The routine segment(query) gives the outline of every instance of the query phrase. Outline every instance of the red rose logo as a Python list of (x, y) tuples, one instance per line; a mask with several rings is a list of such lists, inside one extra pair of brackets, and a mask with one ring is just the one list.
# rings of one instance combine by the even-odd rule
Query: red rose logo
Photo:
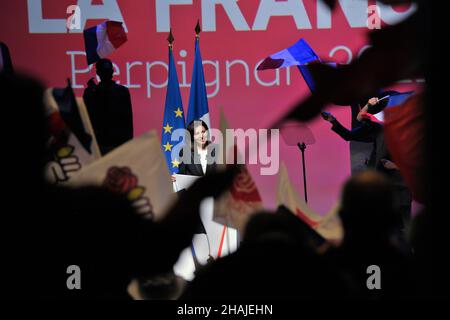
[(133, 189), (137, 187), (138, 182), (137, 178), (128, 167), (111, 167), (108, 171), (105, 179), (103, 183), (103, 187), (112, 192), (123, 194), (127, 194)]
[(232, 195), (235, 200), (240, 200), (252, 202), (258, 202), (262, 201), (260, 195), (252, 178), (248, 172), (248, 170), (244, 167), (240, 173), (236, 177), (230, 190)]
[(57, 150), (58, 149), (66, 145), (70, 136), (70, 132), (68, 128), (64, 122), (59, 112), (52, 112), (47, 118), (47, 127), (49, 136), (46, 138), (51, 140), (50, 141), (49, 147)]

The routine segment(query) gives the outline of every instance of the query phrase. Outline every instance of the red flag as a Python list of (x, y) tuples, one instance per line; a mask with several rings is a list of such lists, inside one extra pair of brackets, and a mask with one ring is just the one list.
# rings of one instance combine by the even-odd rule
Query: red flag
[(235, 200), (240, 200), (248, 202), (261, 202), (262, 200), (258, 190), (255, 184), (246, 167), (242, 167), (241, 172), (237, 176), (234, 181), (230, 191), (232, 195)]
[(402, 175), (407, 185), (413, 194), (413, 198), (417, 201), (423, 203), (425, 191), (424, 193), (425, 184), (423, 184), (425, 171), (424, 155), (425, 135), (425, 115), (423, 101), (424, 97), (423, 92), (412, 96), (402, 104), (385, 110), (385, 122), (384, 126), (385, 138), (388, 149), (392, 156), (393, 160), (399, 168)]

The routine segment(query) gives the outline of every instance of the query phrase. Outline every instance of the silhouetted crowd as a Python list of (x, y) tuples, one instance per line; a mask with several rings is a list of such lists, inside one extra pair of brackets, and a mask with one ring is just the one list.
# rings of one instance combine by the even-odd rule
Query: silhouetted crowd
[[(173, 273), (173, 267), (183, 249), (189, 246), (200, 222), (199, 210), (201, 201), (207, 197), (217, 197), (230, 186), (240, 168), (232, 167), (223, 172), (215, 172), (200, 179), (187, 191), (180, 194), (176, 202), (162, 221), (154, 222), (140, 218), (126, 199), (97, 187), (72, 188), (48, 185), (43, 178), (43, 169), (46, 156), (46, 142), (48, 137), (43, 102), (43, 87), (34, 80), (20, 76), (0, 74), (0, 88), (4, 117), (12, 126), (2, 126), (4, 141), (1, 160), (4, 176), (2, 221), (2, 289), (10, 298), (92, 299), (130, 299), (129, 284), (136, 279), (141, 297), (145, 299), (188, 299), (217, 300), (226, 298), (271, 299), (327, 298), (384, 299), (426, 296), (430, 291), (429, 272), (429, 219), (427, 213), (421, 212), (412, 221), (406, 232), (401, 232), (402, 218), (394, 208), (392, 184), (382, 174), (372, 171), (363, 172), (350, 178), (342, 189), (342, 203), (339, 213), (344, 229), (344, 239), (339, 246), (329, 244), (287, 209), (282, 207), (275, 212), (262, 212), (253, 216), (247, 224), (237, 251), (225, 257), (210, 262), (198, 270), (193, 281), (181, 284)], [(67, 268), (71, 265), (78, 265), (81, 271), (81, 290), (69, 290), (67, 286)]]

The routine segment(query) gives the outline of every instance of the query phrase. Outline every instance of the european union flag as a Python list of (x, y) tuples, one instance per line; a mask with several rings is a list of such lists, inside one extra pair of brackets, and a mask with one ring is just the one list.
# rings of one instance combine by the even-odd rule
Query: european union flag
[(171, 156), (173, 146), (175, 145), (180, 141), (173, 141), (171, 138), (175, 129), (185, 129), (185, 124), (183, 106), (180, 92), (179, 85), (172, 49), (171, 45), (169, 48), (169, 70), (167, 91), (166, 94), (165, 109), (162, 127), (162, 146), (166, 159), (169, 170), (171, 174), (178, 173), (178, 167), (180, 163), (180, 159), (176, 158), (172, 159)]
[(203, 67), (202, 60), (200, 52), (199, 43), (199, 39), (197, 35), (195, 46), (195, 57), (192, 77), (189, 100), (187, 122), (188, 124), (195, 120), (203, 120), (210, 128), (210, 120), (208, 104), (206, 88)]

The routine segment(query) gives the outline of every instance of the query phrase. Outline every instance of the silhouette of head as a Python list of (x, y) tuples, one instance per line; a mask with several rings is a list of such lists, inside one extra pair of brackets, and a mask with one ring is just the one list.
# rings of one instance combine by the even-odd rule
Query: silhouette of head
[(293, 245), (304, 245), (308, 236), (305, 231), (300, 220), (288, 211), (280, 211), (276, 213), (263, 211), (257, 214), (252, 215), (245, 227), (244, 241), (271, 243), (275, 242)]
[(365, 171), (354, 176), (345, 184), (342, 195), (342, 207), (340, 213), (345, 232), (345, 238), (360, 239), (379, 239), (387, 236), (396, 228), (400, 222), (393, 207), (393, 191), (390, 183), (385, 176), (380, 173), (373, 171)]
[(96, 72), (99, 77), (100, 77), (101, 81), (108, 81), (112, 80), (114, 71), (114, 68), (112, 63), (111, 60), (107, 59), (100, 59), (96, 64)]
[(3, 111), (4, 118), (14, 122), (14, 128), (10, 126), (5, 125), (1, 127), (1, 131), (4, 138), (3, 148), (9, 156), (2, 157), (1, 163), (4, 170), (4, 177), (10, 186), (10, 190), (14, 190), (12, 184), (17, 184), (23, 188), (25, 181), (28, 188), (35, 183), (41, 183), (43, 179), (42, 171), (44, 166), (45, 160), (46, 126), (43, 98), (44, 89), (36, 80), (17, 74), (13, 75), (0, 74), (0, 97), (6, 107)]

